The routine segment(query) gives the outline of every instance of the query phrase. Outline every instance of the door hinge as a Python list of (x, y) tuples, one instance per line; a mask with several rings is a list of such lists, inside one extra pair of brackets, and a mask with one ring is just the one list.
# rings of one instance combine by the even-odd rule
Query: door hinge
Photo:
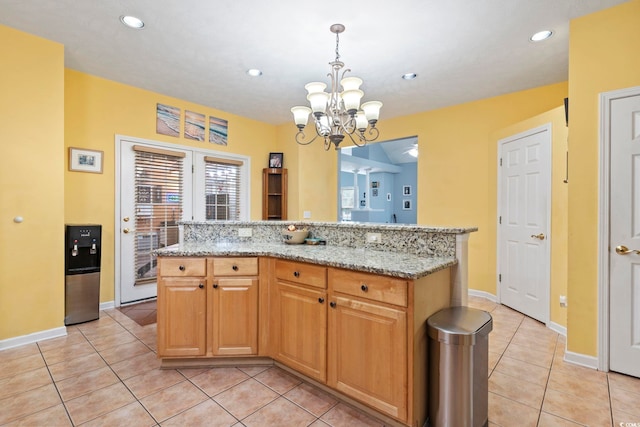
[(500, 215), (499, 217), (499, 224), (501, 224), (501, 219), (502, 219)]
[(498, 275), (499, 282), (501, 282), (502, 276), (501, 278), (501, 274)]
[(499, 166), (502, 166), (502, 158), (500, 158), (499, 161)]
[(195, 165), (192, 165), (192, 174), (195, 173)]

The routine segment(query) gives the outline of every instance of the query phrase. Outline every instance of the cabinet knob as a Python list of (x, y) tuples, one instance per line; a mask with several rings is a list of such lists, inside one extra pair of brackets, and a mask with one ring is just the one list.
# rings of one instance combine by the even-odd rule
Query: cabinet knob
[(330, 302), (331, 309), (332, 308), (336, 308), (337, 305), (336, 302)]
[(368, 290), (368, 286), (366, 284), (362, 284), (361, 286), (361, 290), (364, 292), (367, 292)]
[(180, 265), (179, 268), (180, 271), (184, 271), (185, 270), (185, 266), (184, 265)]
[(318, 301), (320, 304), (324, 303), (325, 299), (324, 301), (324, 298), (320, 297), (319, 299), (318, 297)]
[(237, 265), (233, 265), (232, 268), (234, 271), (238, 271), (238, 267)]
[(297, 278), (301, 275), (300, 274), (298, 271), (294, 271), (293, 275), (295, 275), (293, 276)]
[(205, 288), (204, 287), (204, 286), (201, 282), (199, 285), (200, 290), (201, 289)]
[(217, 289), (218, 288), (218, 284), (216, 283), (214, 283), (213, 286), (214, 289)]

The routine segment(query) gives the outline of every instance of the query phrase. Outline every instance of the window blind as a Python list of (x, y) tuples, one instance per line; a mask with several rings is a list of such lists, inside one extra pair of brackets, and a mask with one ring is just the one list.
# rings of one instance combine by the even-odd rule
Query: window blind
[(136, 284), (147, 283), (156, 280), (156, 259), (151, 254), (152, 250), (178, 243), (178, 227), (177, 223), (182, 217), (184, 196), (183, 191), (183, 169), (184, 153), (167, 150), (148, 149), (135, 145), (135, 210), (136, 214), (135, 223), (135, 270)]
[(206, 220), (240, 220), (240, 208), (241, 168), (243, 163), (240, 161), (210, 157), (205, 157), (205, 192)]

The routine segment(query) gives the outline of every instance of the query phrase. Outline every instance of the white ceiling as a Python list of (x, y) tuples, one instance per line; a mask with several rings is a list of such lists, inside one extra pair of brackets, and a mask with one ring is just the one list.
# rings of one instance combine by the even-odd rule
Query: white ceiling
[[(0, 23), (65, 45), (65, 67), (273, 124), (291, 122), (290, 106), (306, 104), (304, 85), (310, 81), (327, 81), (328, 63), (335, 58), (335, 36), (329, 30), (330, 24), (341, 23), (347, 27), (340, 39), (341, 58), (354, 75), (364, 79), (365, 100), (383, 101), (380, 126), (386, 118), (405, 115), (568, 80), (568, 36), (570, 19), (625, 2), (621, 0), (364, 0), (314, 2), (295, 0), (262, 1), (258, 0), (135, 0), (0, 0)], [(119, 15), (139, 16), (147, 24), (143, 30), (132, 30), (121, 25)], [(530, 43), (528, 37), (542, 29), (552, 29), (555, 36), (542, 43)], [(244, 71), (254, 67), (263, 70), (263, 77), (251, 78)], [(399, 78), (406, 72), (416, 72), (419, 77), (411, 82)]]

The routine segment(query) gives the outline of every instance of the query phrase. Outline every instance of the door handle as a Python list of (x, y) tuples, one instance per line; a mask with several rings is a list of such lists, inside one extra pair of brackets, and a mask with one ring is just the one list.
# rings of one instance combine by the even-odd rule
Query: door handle
[(130, 229), (128, 228), (124, 228), (123, 231), (123, 233), (128, 234), (130, 231)]
[(627, 247), (623, 245), (620, 245), (615, 248), (616, 253), (620, 255), (627, 255), (632, 253), (639, 254), (640, 254), (640, 251), (638, 250), (630, 249)]
[(545, 235), (542, 233), (540, 233), (536, 235), (531, 235), (531, 238), (535, 238), (540, 240), (544, 240), (545, 239)]

